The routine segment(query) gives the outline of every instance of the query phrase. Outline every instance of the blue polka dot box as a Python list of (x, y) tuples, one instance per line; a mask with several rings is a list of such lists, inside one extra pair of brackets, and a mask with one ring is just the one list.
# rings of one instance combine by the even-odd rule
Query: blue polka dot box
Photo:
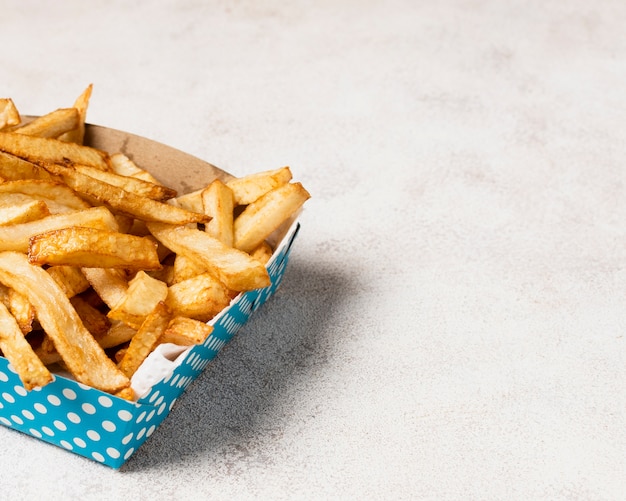
[[(44, 387), (26, 391), (20, 379), (6, 359), (0, 356), (0, 423), (7, 427), (27, 434), (113, 468), (121, 467), (155, 431), (171, 410), (179, 397), (246, 322), (252, 313), (273, 295), (282, 280), (292, 246), (301, 225), (296, 220), (291, 220), (275, 234), (275, 253), (267, 264), (272, 284), (266, 288), (242, 293), (234, 299), (230, 306), (212, 320), (214, 330), (204, 343), (187, 349), (174, 362), (163, 366), (137, 401), (129, 401), (86, 386), (60, 374), (56, 374), (53, 381)], [(88, 124), (86, 131), (85, 142), (95, 147), (112, 152), (122, 152), (170, 186), (184, 193), (204, 185), (216, 177), (228, 179), (230, 175), (203, 161), (167, 146), (124, 132)]]

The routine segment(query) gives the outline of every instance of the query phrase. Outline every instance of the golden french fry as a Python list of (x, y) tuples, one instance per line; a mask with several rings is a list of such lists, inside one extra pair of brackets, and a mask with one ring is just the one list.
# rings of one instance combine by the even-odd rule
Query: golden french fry
[(170, 281), (168, 282), (170, 285), (193, 277), (205, 272), (208, 270), (202, 264), (188, 257), (181, 254), (177, 254), (174, 259), (173, 270), (173, 275)]
[(4, 284), (0, 283), (0, 302), (6, 306), (8, 309), (9, 303), (9, 298), (8, 300), (9, 294), (9, 287), (5, 286)]
[(44, 333), (42, 341), (39, 345), (34, 348), (34, 352), (44, 365), (49, 366), (57, 363), (62, 365), (62, 359), (57, 351), (51, 338)]
[(91, 207), (88, 203), (77, 195), (74, 191), (64, 184), (57, 182), (47, 180), (26, 179), (22, 180), (13, 180), (0, 183), (0, 197), (6, 194), (21, 194), (36, 200), (43, 200), (47, 205), (51, 213), (55, 214), (77, 210), (87, 209)]
[(246, 252), (251, 252), (259, 245), (275, 230), (290, 217), (310, 198), (310, 194), (304, 188), (301, 183), (289, 183), (270, 191), (246, 207), (240, 215), (234, 220), (235, 247)]
[(16, 156), (0, 151), (0, 176), (8, 180), (35, 179), (49, 180), (53, 178), (53, 176), (41, 167)]
[[(116, 349), (113, 357), (116, 363), (119, 365), (128, 350), (128, 346), (124, 346), (121, 348)], [(136, 335), (136, 330), (135, 333)]]
[(253, 202), (266, 193), (291, 181), (292, 177), (291, 171), (289, 167), (284, 167), (278, 169), (251, 174), (243, 177), (231, 179), (227, 182), (227, 186), (233, 191), (233, 197), (236, 205), (247, 205)]
[(125, 295), (108, 313), (108, 318), (119, 320), (126, 323), (135, 329), (139, 328), (147, 316), (156, 306), (160, 302), (164, 301), (168, 294), (168, 285), (161, 281), (151, 277), (143, 271), (139, 271), (135, 276), (128, 284), (128, 288)]
[(86, 300), (79, 296), (74, 296), (69, 300), (86, 328), (97, 341), (99, 337), (104, 336), (108, 331), (110, 327), (110, 322), (106, 315), (96, 308), (89, 304)]
[(83, 92), (78, 97), (72, 106), (79, 112), (79, 120), (76, 128), (61, 135), (59, 139), (63, 141), (75, 143), (81, 145), (83, 144), (85, 129), (86, 116), (90, 99), (92, 93), (93, 85), (89, 84)]
[(206, 322), (212, 318), (230, 303), (230, 299), (229, 290), (218, 280), (209, 273), (204, 273), (174, 284), (169, 287), (167, 297), (165, 301), (175, 314)]
[[(75, 308), (83, 321), (85, 321), (82, 315), (86, 315), (86, 326), (100, 346), (104, 349), (112, 348), (128, 342), (135, 335), (136, 330), (121, 322), (117, 321), (111, 321), (107, 318), (97, 318), (98, 314), (103, 315), (88, 302), (82, 298), (76, 297), (71, 301), (74, 307), (76, 300), (80, 299), (83, 304)], [(56, 350), (53, 343), (48, 336), (44, 336), (43, 340), (34, 351), (46, 366), (63, 361)], [(80, 308), (86, 308), (81, 314)], [(103, 330), (108, 323), (108, 329)], [(92, 333), (89, 327), (93, 329)]]
[(134, 401), (135, 397), (135, 392), (132, 387), (127, 387), (115, 393), (115, 396), (128, 401)]
[(68, 298), (71, 298), (85, 291), (91, 286), (79, 267), (59, 265), (57, 266), (51, 266), (46, 268), (47, 273), (50, 275), (63, 291)]
[(32, 330), (33, 322), (35, 318), (35, 310), (27, 297), (11, 288), (8, 289), (8, 309), (16, 320), (23, 334), (27, 334)]
[(122, 359), (119, 363), (119, 370), (129, 378), (133, 375), (139, 366), (149, 354), (161, 335), (166, 329), (172, 317), (170, 309), (161, 301), (146, 318), (137, 332), (130, 341), (127, 349)]
[(92, 166), (104, 170), (108, 170), (108, 156), (105, 152), (89, 147), (52, 138), (44, 138), (4, 132), (0, 132), (0, 150), (32, 162), (47, 162), (64, 164), (68, 163)]
[(101, 268), (85, 268), (81, 268), (82, 273), (96, 292), (101, 300), (111, 309), (125, 297), (128, 285), (124, 270)]
[(110, 166), (112, 171), (120, 175), (143, 180), (155, 184), (162, 184), (153, 176), (147, 171), (140, 168), (128, 157), (122, 153), (115, 153), (110, 156)]
[(30, 390), (36, 387), (42, 387), (52, 381), (53, 377), (43, 363), (34, 352), (31, 346), (25, 338), (16, 321), (4, 305), (0, 302), (0, 348), (4, 356), (8, 359), (23, 383), (25, 389)]
[(204, 213), (213, 218), (209, 222), (205, 224), (205, 231), (210, 235), (219, 240), (226, 245), (232, 247), (234, 238), (233, 223), (234, 200), (232, 190), (220, 180), (216, 179), (205, 189), (201, 193)]
[(172, 198), (176, 196), (176, 191), (160, 184), (157, 184), (138, 178), (120, 175), (114, 172), (108, 171), (103, 171), (99, 169), (82, 165), (75, 165), (74, 169), (88, 176), (133, 193), (137, 195), (159, 201), (163, 201)]
[(17, 252), (1, 252), (0, 257), (0, 282), (26, 296), (35, 308), (38, 320), (45, 332), (50, 337), (68, 369), (79, 382), (104, 391), (115, 392), (127, 387), (130, 383), (127, 377), (120, 372), (87, 330), (66, 296), (49, 274), (40, 267), (30, 264), (26, 256)]
[(175, 316), (170, 322), (166, 330), (158, 339), (158, 344), (166, 343), (170, 343), (182, 346), (189, 346), (203, 343), (207, 337), (213, 332), (213, 326), (209, 325), (205, 322), (192, 319), (187, 317), (179, 316)]
[(21, 121), (20, 115), (12, 99), (8, 98), (0, 98), (0, 130), (13, 127), (19, 125)]
[(203, 188), (186, 194), (180, 195), (172, 199), (168, 200), (169, 204), (194, 212), (203, 213), (204, 209), (202, 199), (202, 194)]
[(138, 331), (127, 324), (123, 322), (115, 320), (111, 320), (111, 326), (105, 334), (97, 338), (96, 339), (101, 346), (106, 349), (115, 347), (123, 344), (131, 340), (136, 333)]
[(272, 247), (268, 243), (264, 241), (251, 252), (250, 253), (251, 257), (264, 265), (269, 261), (273, 253)]
[(11, 131), (15, 133), (33, 136), (51, 138), (55, 138), (77, 127), (79, 122), (79, 114), (76, 108), (61, 108), (42, 116), (36, 118), (28, 124), (18, 127)]
[(114, 217), (109, 210), (104, 207), (94, 207), (87, 209), (61, 214), (51, 215), (38, 220), (14, 225), (0, 226), (0, 251), (16, 251), (25, 253), (28, 252), (29, 243), (29, 239), (38, 234), (64, 228), (79, 226), (94, 228), (107, 229), (113, 231), (117, 231), (118, 225)]
[(60, 165), (46, 164), (45, 168), (53, 174), (62, 176), (65, 182), (75, 191), (92, 198), (97, 202), (102, 203), (123, 214), (129, 215), (145, 221), (158, 221), (173, 224), (184, 224), (198, 222), (207, 222), (210, 218), (204, 214), (196, 213), (165, 203), (140, 196), (86, 175), (73, 168)]
[(167, 284), (168, 286), (173, 284), (175, 275), (174, 266), (170, 264), (162, 264), (162, 268), (160, 270), (150, 271), (147, 272), (150, 276), (163, 282)]
[(28, 258), (31, 264), (44, 265), (65, 265), (91, 268), (95, 267), (134, 269), (159, 269), (160, 265), (155, 244), (152, 240), (142, 237), (107, 230), (83, 227), (69, 227), (38, 234), (29, 239)]
[(30, 198), (15, 200), (14, 197), (3, 197), (0, 193), (0, 225), (8, 225), (24, 223), (40, 219), (50, 215), (48, 207), (44, 201), (31, 199)]
[(236, 291), (250, 290), (268, 286), (271, 282), (269, 275), (265, 267), (246, 253), (227, 246), (203, 231), (183, 226), (176, 226), (154, 222), (148, 222), (147, 227), (157, 240), (177, 254), (181, 254), (202, 264), (209, 271), (221, 280), (227, 288)]

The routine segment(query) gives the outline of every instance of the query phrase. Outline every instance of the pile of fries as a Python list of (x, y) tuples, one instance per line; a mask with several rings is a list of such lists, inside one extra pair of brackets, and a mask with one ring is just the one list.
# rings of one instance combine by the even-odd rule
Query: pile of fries
[(0, 99), (0, 351), (10, 362), (28, 390), (48, 384), (56, 367), (69, 371), (77, 381), (127, 399), (135, 398), (129, 382), (133, 374), (155, 347), (164, 342), (185, 346), (202, 343), (213, 330), (207, 322), (229, 305), (238, 293), (271, 285), (266, 265), (273, 251), (267, 242), (268, 236), (300, 209), (310, 195), (300, 183), (293, 182), (288, 166), (224, 182), (216, 179), (201, 190), (179, 195), (122, 153), (106, 152), (84, 145), (85, 120), (92, 89), (90, 84), (70, 108), (62, 108), (29, 121), (24, 120), (11, 99)]

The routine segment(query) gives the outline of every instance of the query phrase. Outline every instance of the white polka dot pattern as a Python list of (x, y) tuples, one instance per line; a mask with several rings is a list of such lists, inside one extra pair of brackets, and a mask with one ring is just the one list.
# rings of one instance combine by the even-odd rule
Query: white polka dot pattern
[(17, 430), (112, 467), (119, 468), (157, 428), (173, 407), (177, 399), (248, 320), (251, 314), (273, 295), (280, 283), (287, 263), (291, 245), (300, 227), (297, 223), (289, 236), (267, 266), (273, 283), (267, 288), (243, 293), (215, 320), (213, 333), (203, 343), (190, 350), (185, 359), (172, 373), (154, 386), (149, 393), (136, 402), (131, 402), (115, 397), (60, 376), (55, 376), (54, 381), (43, 388), (26, 391), (14, 369), (5, 358), (0, 357), (0, 424)]

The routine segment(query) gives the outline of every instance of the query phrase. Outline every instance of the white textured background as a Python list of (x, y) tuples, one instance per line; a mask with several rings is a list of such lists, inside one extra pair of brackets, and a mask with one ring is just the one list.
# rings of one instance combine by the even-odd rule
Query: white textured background
[(238, 175), (288, 164), (311, 193), (283, 286), (187, 392), (161, 427), (119, 472), (1, 427), (0, 496), (4, 499), (507, 499), (622, 500), (626, 492), (626, 168), (626, 3), (621, 0), (544, 0), (216, 1), (99, 1), (2, 1), (0, 20), (0, 95), (12, 97), (23, 113), (40, 114), (71, 103), (89, 82), (95, 83), (88, 121), (143, 135), (192, 153)]

